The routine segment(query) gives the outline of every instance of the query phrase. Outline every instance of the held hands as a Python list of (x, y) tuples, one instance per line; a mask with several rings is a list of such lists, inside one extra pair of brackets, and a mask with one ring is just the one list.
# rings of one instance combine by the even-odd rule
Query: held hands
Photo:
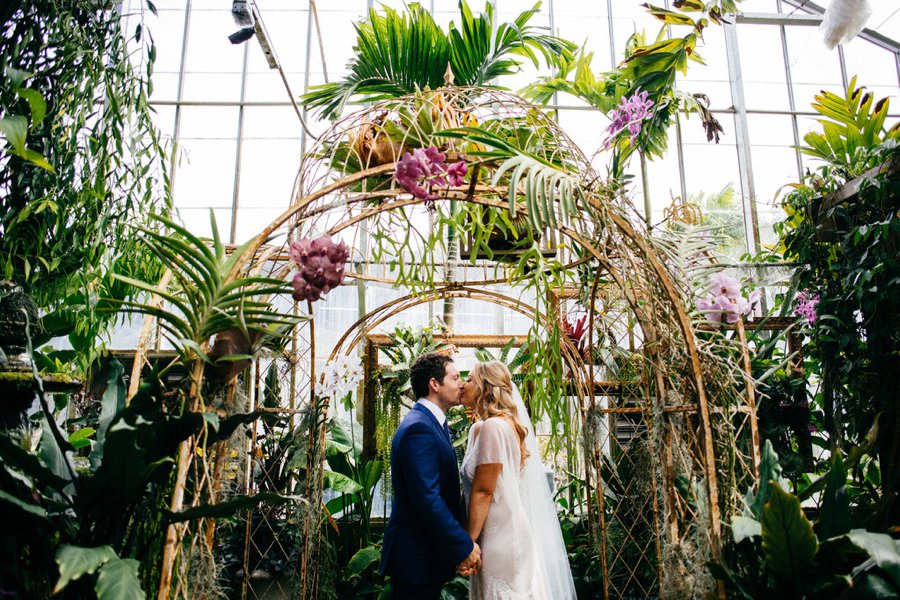
[(480, 570), (482, 565), (481, 554), (481, 550), (478, 544), (474, 542), (474, 548), (468, 557), (461, 563), (457, 567), (457, 573), (465, 578), (476, 573)]

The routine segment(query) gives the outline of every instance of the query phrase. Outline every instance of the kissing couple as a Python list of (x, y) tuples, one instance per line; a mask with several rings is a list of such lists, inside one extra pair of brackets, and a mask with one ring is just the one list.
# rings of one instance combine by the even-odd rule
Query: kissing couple
[[(576, 597), (568, 559), (545, 470), (537, 448), (535, 435), (522, 399), (505, 364), (498, 362), (476, 363), (465, 381), (450, 357), (437, 353), (426, 353), (416, 360), (410, 368), (411, 386), (419, 399), (398, 427), (391, 446), (392, 510), (384, 535), (381, 572), (391, 577), (392, 597), (397, 600), (437, 600), (443, 587), (457, 573), (470, 578), (470, 600), (568, 600)], [(478, 416), (471, 428), (461, 471), (464, 485), (467, 518), (461, 520), (460, 475), (445, 412), (460, 403)]]

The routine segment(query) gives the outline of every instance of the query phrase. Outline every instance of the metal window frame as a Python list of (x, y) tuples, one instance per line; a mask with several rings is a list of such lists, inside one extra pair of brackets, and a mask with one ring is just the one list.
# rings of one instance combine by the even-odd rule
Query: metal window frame
[[(826, 9), (810, 0), (776, 0), (778, 13), (740, 13), (724, 26), (732, 101), (732, 108), (711, 111), (717, 114), (731, 114), (735, 120), (736, 145), (745, 227), (745, 242), (749, 250), (759, 249), (760, 237), (756, 194), (747, 120), (749, 114), (773, 114), (790, 115), (794, 144), (799, 145), (801, 138), (797, 117), (816, 114), (810, 111), (798, 110), (787, 46), (787, 28), (797, 26), (819, 26)], [(747, 108), (740, 69), (741, 63), (736, 33), (737, 27), (746, 24), (778, 25), (781, 37), (788, 99), (788, 110), (756, 110)], [(184, 0), (185, 16), (176, 96), (174, 100), (151, 101), (153, 106), (174, 106), (173, 149), (169, 167), (173, 193), (176, 183), (178, 150), (181, 140), (182, 108), (189, 106), (237, 106), (239, 113), (232, 199), (231, 242), (236, 242), (236, 228), (240, 204), (240, 183), (243, 155), (242, 151), (244, 112), (247, 107), (271, 107), (292, 106), (288, 101), (246, 101), (247, 71), (247, 54), (249, 50), (245, 47), (240, 99), (236, 101), (184, 101), (187, 51), (191, 36), (193, 0)], [(898, 84), (900, 88), (900, 43), (870, 29), (863, 29), (859, 37), (894, 55)], [(676, 115), (674, 148), (678, 167), (678, 184), (683, 200), (688, 196), (685, 168), (685, 150), (680, 119)], [(314, 34), (311, 0), (297, 12), (307, 11), (306, 44), (307, 48), (304, 65), (304, 92), (308, 86), (311, 60), (311, 41)], [(609, 43), (609, 65), (616, 65), (615, 26), (616, 11), (612, 0), (606, 0)], [(652, 208), (649, 193), (649, 177), (645, 160), (640, 160), (640, 179), (644, 216), (650, 223)], [(554, 102), (546, 107), (558, 121), (561, 111), (596, 110), (591, 107), (567, 106), (554, 97)], [(843, 48), (838, 46), (842, 80), (846, 86), (848, 76)], [(557, 3), (552, 0), (546, 5), (551, 27), (556, 23)], [(799, 151), (795, 153), (798, 178), (803, 177), (803, 165)], [(306, 131), (300, 131), (301, 151), (307, 150), (309, 140)], [(435, 0), (430, 0), (428, 6), (431, 13), (435, 13)], [(366, 9), (374, 7), (374, 0), (365, 0)], [(491, 0), (495, 8), (500, 2)], [(792, 11), (786, 14), (785, 7)]]

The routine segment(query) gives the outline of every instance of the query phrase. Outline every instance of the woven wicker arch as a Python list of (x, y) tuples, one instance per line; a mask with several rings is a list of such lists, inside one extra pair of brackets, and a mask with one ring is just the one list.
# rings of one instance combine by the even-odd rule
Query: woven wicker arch
[[(408, 295), (373, 309), (346, 331), (334, 348), (315, 348), (315, 305), (297, 305), (310, 319), (303, 337), (292, 345), (289, 362), (302, 371), (308, 406), (322, 416), (313, 420), (308, 465), (321, 465), (318, 477), (309, 476), (304, 494), (312, 509), (307, 511), (298, 575), (300, 597), (315, 598), (320, 578), (316, 570), (320, 531), (324, 424), (328, 407), (315, 398), (308, 378), (314, 378), (317, 357), (349, 353), (362, 338), (390, 316), (429, 300), (473, 297), (518, 310), (517, 302), (497, 291), (498, 284), (533, 285), (533, 280), (511, 270), (508, 262), (479, 258), (464, 261), (459, 258), (458, 240), (478, 229), (474, 220), (509, 209), (510, 184), (484, 140), (471, 136), (476, 127), (491, 127), (526, 150), (539, 162), (565, 173), (580, 190), (576, 211), (564, 211), (562, 195), (550, 194), (546, 207), (517, 202), (517, 215), (544, 212), (543, 240), (552, 239), (557, 271), (579, 288), (581, 308), (590, 318), (590, 332), (609, 331), (603, 342), (588, 337), (588, 353), (593, 358), (596, 345), (621, 343), (627, 334), (639, 376), (606, 388), (594, 383), (593, 366), (585, 366), (578, 351), (566, 337), (561, 350), (575, 378), (581, 427), (573, 452), (581, 452), (587, 479), (595, 484), (586, 506), (595, 529), (604, 575), (604, 597), (684, 597), (685, 591), (716, 589), (701, 565), (718, 555), (722, 518), (740, 504), (740, 494), (754, 479), (758, 452), (753, 403), (733, 383), (730, 366), (717, 361), (697, 334), (700, 318), (690, 307), (690, 292), (620, 193), (606, 184), (563, 130), (540, 110), (512, 93), (478, 88), (448, 88), (383, 102), (344, 118), (323, 134), (301, 163), (291, 207), (260, 232), (244, 250), (232, 274), (255, 270), (287, 278), (292, 268), (285, 260), (289, 240), (326, 234), (343, 237), (353, 249), (346, 271), (350, 278), (407, 288)], [(392, 179), (400, 157), (415, 147), (437, 146), (451, 160), (465, 160), (472, 166), (464, 186), (441, 189), (428, 203), (411, 195)], [(560, 327), (559, 306), (548, 298), (562, 290), (535, 288), (536, 305), (524, 310), (544, 327)], [(479, 208), (452, 224), (456, 238), (436, 238), (431, 232), (460, 206)], [(522, 188), (512, 190), (514, 199), (523, 196)], [(677, 482), (690, 481), (688, 492)], [(391, 243), (400, 253), (390, 256)]]

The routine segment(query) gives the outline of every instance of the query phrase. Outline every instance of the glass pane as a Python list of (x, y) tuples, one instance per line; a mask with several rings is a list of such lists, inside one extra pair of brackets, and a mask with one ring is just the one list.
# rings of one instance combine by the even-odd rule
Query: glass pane
[(738, 28), (739, 50), (747, 110), (760, 109), (788, 109), (789, 105), (784, 64), (784, 56), (780, 28), (776, 26), (751, 25)]
[(230, 5), (217, 2), (218, 9), (206, 9), (192, 8), (185, 67), (185, 71), (204, 73), (240, 73), (242, 69), (243, 44), (232, 44), (227, 37), (238, 29), (231, 16)]
[(298, 141), (297, 147), (299, 150), (299, 140), (301, 133), (301, 124), (293, 107), (246, 107), (244, 115), (243, 136), (244, 140), (253, 139), (272, 140), (289, 139)]
[[(179, 215), (185, 227), (197, 236), (202, 237), (211, 238), (212, 230), (210, 219), (210, 208), (192, 209), (179, 209)], [(231, 225), (231, 209), (218, 208), (213, 211), (215, 215), (216, 223), (220, 236), (224, 239), (228, 239)]]
[(209, 102), (236, 102), (240, 101), (241, 81), (241, 73), (208, 73), (186, 72), (184, 78), (183, 100), (190, 102), (204, 101)]
[(175, 205), (180, 208), (219, 207), (232, 207), (236, 145), (235, 140), (182, 140), (176, 166), (174, 195)]
[[(815, 27), (787, 27), (786, 32), (786, 37), (788, 44), (788, 55), (793, 83), (798, 84), (829, 85), (842, 86), (842, 81), (839, 60), (837, 51), (828, 51), (823, 45), (820, 31)], [(798, 103), (804, 95), (797, 95)]]
[[(604, 115), (595, 110), (560, 110), (558, 121), (561, 127), (588, 158), (592, 157), (601, 147), (604, 136), (604, 131), (610, 120)], [(600, 153), (604, 156), (602, 160), (608, 163), (608, 153)]]
[(240, 182), (239, 210), (242, 216), (244, 208), (274, 207), (284, 211), (290, 204), (292, 191), (300, 163), (299, 140), (244, 140), (242, 147), (242, 162)]
[(750, 143), (755, 146), (794, 146), (793, 127), (791, 116), (786, 115), (754, 114), (750, 113), (747, 118)]
[(689, 197), (693, 196), (702, 192), (706, 194), (716, 193), (731, 185), (739, 190), (740, 178), (737, 159), (737, 151), (735, 146), (725, 143), (717, 145), (686, 145), (684, 151), (686, 185)]
[[(688, 62), (687, 75), (679, 75), (679, 88), (686, 87), (690, 89), (690, 85), (685, 86), (684, 82), (710, 82), (725, 83), (723, 91), (728, 92), (729, 75), (726, 50), (724, 38), (724, 27), (711, 26), (704, 30), (702, 42), (698, 43), (697, 52), (705, 63)], [(713, 100), (714, 105), (730, 105), (730, 95), (724, 96)], [(705, 88), (692, 91), (706, 91)], [(713, 98), (713, 94), (708, 91), (706, 92)]]
[(185, 10), (167, 10), (160, 7), (157, 18), (151, 14), (145, 17), (145, 23), (156, 45), (157, 54), (154, 68), (155, 74), (171, 72), (177, 73), (180, 69), (181, 59), (181, 51), (184, 33)]
[(182, 106), (181, 111), (181, 119), (180, 138), (185, 139), (234, 139), (237, 135), (238, 107), (208, 106)]
[[(848, 79), (856, 75), (858, 85), (863, 85), (871, 89), (875, 86), (882, 86), (892, 90), (895, 94), (899, 76), (895, 55), (858, 37), (843, 46)], [(886, 91), (882, 96), (893, 92)]]

